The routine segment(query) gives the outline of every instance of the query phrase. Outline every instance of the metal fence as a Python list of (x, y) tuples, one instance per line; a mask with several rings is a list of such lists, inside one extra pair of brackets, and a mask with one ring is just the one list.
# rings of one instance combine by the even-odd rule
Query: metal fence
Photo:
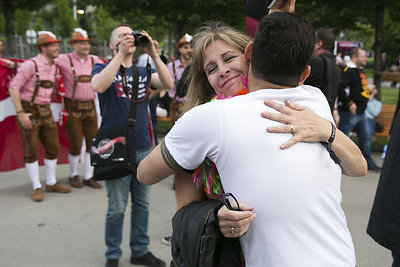
[[(14, 35), (12, 41), (12, 46), (14, 50), (12, 54), (5, 50), (5, 54), (12, 58), (23, 59), (27, 59), (36, 56), (39, 52), (36, 46), (35, 41), (28, 38), (25, 36)], [(102, 45), (94, 44), (91, 45), (91, 49), (90, 53), (99, 57), (104, 58), (109, 55), (113, 54), (108, 46), (106, 40)], [(62, 40), (60, 43), (60, 53), (68, 53), (72, 51), (72, 47), (67, 40)], [(1, 38), (4, 40), (6, 38)]]

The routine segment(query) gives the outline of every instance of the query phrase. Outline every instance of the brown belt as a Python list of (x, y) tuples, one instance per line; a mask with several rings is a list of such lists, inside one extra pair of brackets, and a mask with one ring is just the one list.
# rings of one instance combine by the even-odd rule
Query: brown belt
[(82, 75), (78, 76), (74, 76), (78, 78), (77, 79), (76, 81), (78, 82), (87, 83), (91, 82), (91, 76), (89, 75)]
[(53, 81), (45, 80), (37, 80), (38, 85), (41, 87), (48, 88), (52, 88), (54, 87), (54, 83)]

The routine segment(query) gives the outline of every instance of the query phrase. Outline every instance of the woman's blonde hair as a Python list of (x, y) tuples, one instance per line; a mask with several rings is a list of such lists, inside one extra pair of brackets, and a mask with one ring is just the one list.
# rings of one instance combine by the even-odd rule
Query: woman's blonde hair
[(221, 40), (225, 42), (241, 52), (244, 53), (246, 45), (251, 41), (250, 37), (239, 31), (224, 25), (220, 22), (212, 22), (205, 26), (200, 27), (197, 32), (193, 37), (192, 42), (192, 46), (193, 50), (192, 55), (192, 60), (190, 72), (188, 78), (190, 81), (188, 90), (185, 101), (182, 108), (182, 114), (189, 110), (196, 105), (208, 102), (215, 96), (215, 92), (209, 83), (203, 67), (203, 59), (205, 51), (208, 45), (217, 40)]

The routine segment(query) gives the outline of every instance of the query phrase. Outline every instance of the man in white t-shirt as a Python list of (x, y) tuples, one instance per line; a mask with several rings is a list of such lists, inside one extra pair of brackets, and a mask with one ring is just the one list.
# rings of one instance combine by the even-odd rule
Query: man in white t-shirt
[[(284, 151), (278, 146), (290, 138), (290, 134), (279, 134), (266, 132), (266, 127), (281, 124), (270, 120), (263, 119), (260, 115), (265, 109), (264, 100), (268, 99), (282, 103), (286, 100), (309, 107), (320, 116), (333, 122), (329, 106), (324, 96), (318, 88), (307, 86), (297, 86), (309, 76), (310, 68), (307, 64), (312, 54), (315, 40), (312, 29), (308, 22), (299, 15), (287, 13), (275, 13), (264, 17), (261, 21), (254, 41), (246, 49), (244, 58), (250, 62), (248, 81), (249, 94), (221, 101), (214, 101), (197, 107), (186, 113), (174, 126), (160, 145), (153, 150), (149, 156), (140, 163), (138, 170), (138, 178), (141, 183), (153, 184), (177, 170), (193, 170), (207, 157), (216, 164), (225, 192), (231, 193), (238, 199), (253, 206), (257, 216), (252, 222), (246, 235), (241, 237), (241, 244), (247, 267), (280, 267), (284, 266), (297, 267), (354, 267), (356, 263), (353, 245), (341, 204), (341, 170), (322, 143), (299, 143)], [(333, 142), (335, 128), (332, 123), (332, 135), (328, 142)]]

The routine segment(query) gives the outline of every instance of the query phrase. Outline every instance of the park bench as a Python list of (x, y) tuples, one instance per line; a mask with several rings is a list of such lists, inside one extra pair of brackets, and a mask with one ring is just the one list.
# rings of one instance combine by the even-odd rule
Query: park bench
[(381, 81), (400, 82), (400, 72), (381, 72)]
[(157, 121), (164, 122), (170, 122), (170, 117), (168, 116), (166, 117), (157, 117)]
[(380, 114), (378, 115), (377, 120), (383, 123), (384, 124), (384, 128), (382, 132), (376, 133), (376, 136), (379, 137), (388, 137), (389, 133), (392, 123), (396, 108), (396, 106), (394, 105), (382, 105), (382, 109)]

